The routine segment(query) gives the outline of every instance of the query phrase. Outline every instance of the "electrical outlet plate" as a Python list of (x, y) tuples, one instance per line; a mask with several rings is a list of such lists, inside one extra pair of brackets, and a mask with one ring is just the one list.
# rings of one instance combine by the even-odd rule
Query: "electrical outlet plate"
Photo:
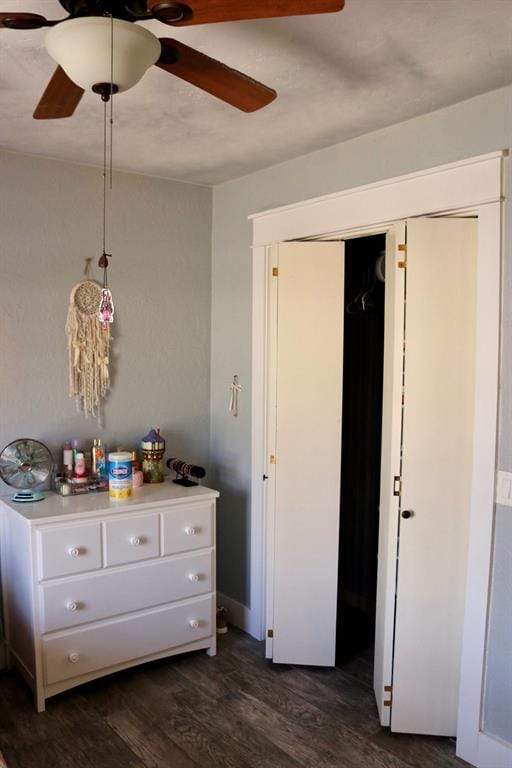
[(508, 472), (499, 470), (497, 474), (497, 484), (496, 503), (501, 505), (512, 506), (512, 472)]

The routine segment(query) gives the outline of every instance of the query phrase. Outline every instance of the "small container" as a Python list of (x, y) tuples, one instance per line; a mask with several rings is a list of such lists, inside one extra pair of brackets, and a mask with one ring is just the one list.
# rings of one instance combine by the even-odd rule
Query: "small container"
[(144, 477), (143, 473), (141, 469), (141, 463), (138, 457), (137, 451), (131, 451), (132, 461), (132, 488), (138, 488), (142, 486), (144, 482)]
[(55, 487), (56, 492), (64, 496), (66, 495), (70, 495), (71, 491), (70, 485), (67, 481), (65, 474), (57, 474), (54, 481)]
[(137, 488), (142, 487), (144, 483), (144, 475), (141, 469), (135, 469), (132, 473), (132, 487)]
[(86, 464), (84, 454), (83, 452), (77, 452), (75, 462), (74, 477), (79, 478), (86, 478), (87, 474)]
[(63, 472), (64, 476), (69, 477), (73, 474), (73, 451), (71, 443), (68, 441), (66, 441), (63, 446)]
[(113, 499), (124, 499), (129, 498), (132, 494), (132, 467), (131, 454), (125, 450), (120, 452), (113, 452), (109, 454), (109, 459), (108, 463), (109, 471), (109, 496)]
[(73, 463), (74, 461), (75, 463), (78, 452), (83, 452), (84, 448), (83, 447), (83, 441), (79, 439), (73, 439), (71, 442), (72, 446), (73, 458)]
[(164, 481), (163, 467), (163, 459), (165, 451), (165, 439), (161, 436), (159, 427), (155, 431), (154, 427), (142, 440), (141, 445), (143, 458), (142, 467), (145, 483), (159, 483)]

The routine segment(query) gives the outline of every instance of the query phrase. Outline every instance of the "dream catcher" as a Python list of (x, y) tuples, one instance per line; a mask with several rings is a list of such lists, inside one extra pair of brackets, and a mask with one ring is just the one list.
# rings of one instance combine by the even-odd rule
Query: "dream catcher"
[(71, 292), (66, 327), (68, 338), (69, 382), (69, 395), (75, 398), (78, 410), (82, 410), (85, 416), (99, 416), (99, 412), (101, 400), (106, 397), (110, 386), (109, 364), (110, 328), (109, 321), (104, 321), (105, 311), (113, 318), (113, 307), (109, 310), (100, 310), (109, 300), (104, 294), (106, 289), (98, 282), (91, 277), (90, 266), (91, 259), (87, 259), (84, 278), (74, 286)]

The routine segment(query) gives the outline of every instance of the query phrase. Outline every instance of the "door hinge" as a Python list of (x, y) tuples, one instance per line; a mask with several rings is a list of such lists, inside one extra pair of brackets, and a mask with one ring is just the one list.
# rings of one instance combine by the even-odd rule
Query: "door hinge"
[[(397, 248), (399, 252), (402, 252), (407, 253), (407, 244), (405, 243), (400, 243)], [(403, 268), (404, 270), (407, 266), (407, 260), (405, 257), (405, 259), (398, 261), (398, 268)]]
[(269, 461), (270, 464), (276, 464), (276, 459), (275, 455), (271, 455)]
[(272, 270), (272, 276), (277, 277), (279, 273), (279, 271), (278, 267), (273, 267)]
[(273, 638), (273, 629), (268, 629), (267, 632), (267, 637), (269, 638)]
[(398, 245), (398, 251), (405, 252), (407, 252), (407, 244), (405, 243), (401, 243), (399, 244)]
[(407, 268), (407, 259), (398, 261), (398, 268), (405, 269)]
[(383, 702), (383, 706), (388, 707), (392, 705), (392, 687), (391, 685), (388, 685), (384, 686), (384, 692), (387, 693), (391, 694), (389, 697), (389, 699), (385, 699)]
[(401, 492), (401, 476), (394, 476), (393, 493), (394, 496), (400, 496)]

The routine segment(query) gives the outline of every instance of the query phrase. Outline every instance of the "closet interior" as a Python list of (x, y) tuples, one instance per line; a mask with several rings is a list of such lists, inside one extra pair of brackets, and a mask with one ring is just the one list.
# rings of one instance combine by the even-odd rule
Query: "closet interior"
[(384, 353), (385, 235), (375, 235), (345, 241), (342, 424), (338, 585), (336, 663), (339, 667), (359, 655), (373, 665), (373, 646), (375, 627), (381, 450), (382, 415), (383, 359)]

